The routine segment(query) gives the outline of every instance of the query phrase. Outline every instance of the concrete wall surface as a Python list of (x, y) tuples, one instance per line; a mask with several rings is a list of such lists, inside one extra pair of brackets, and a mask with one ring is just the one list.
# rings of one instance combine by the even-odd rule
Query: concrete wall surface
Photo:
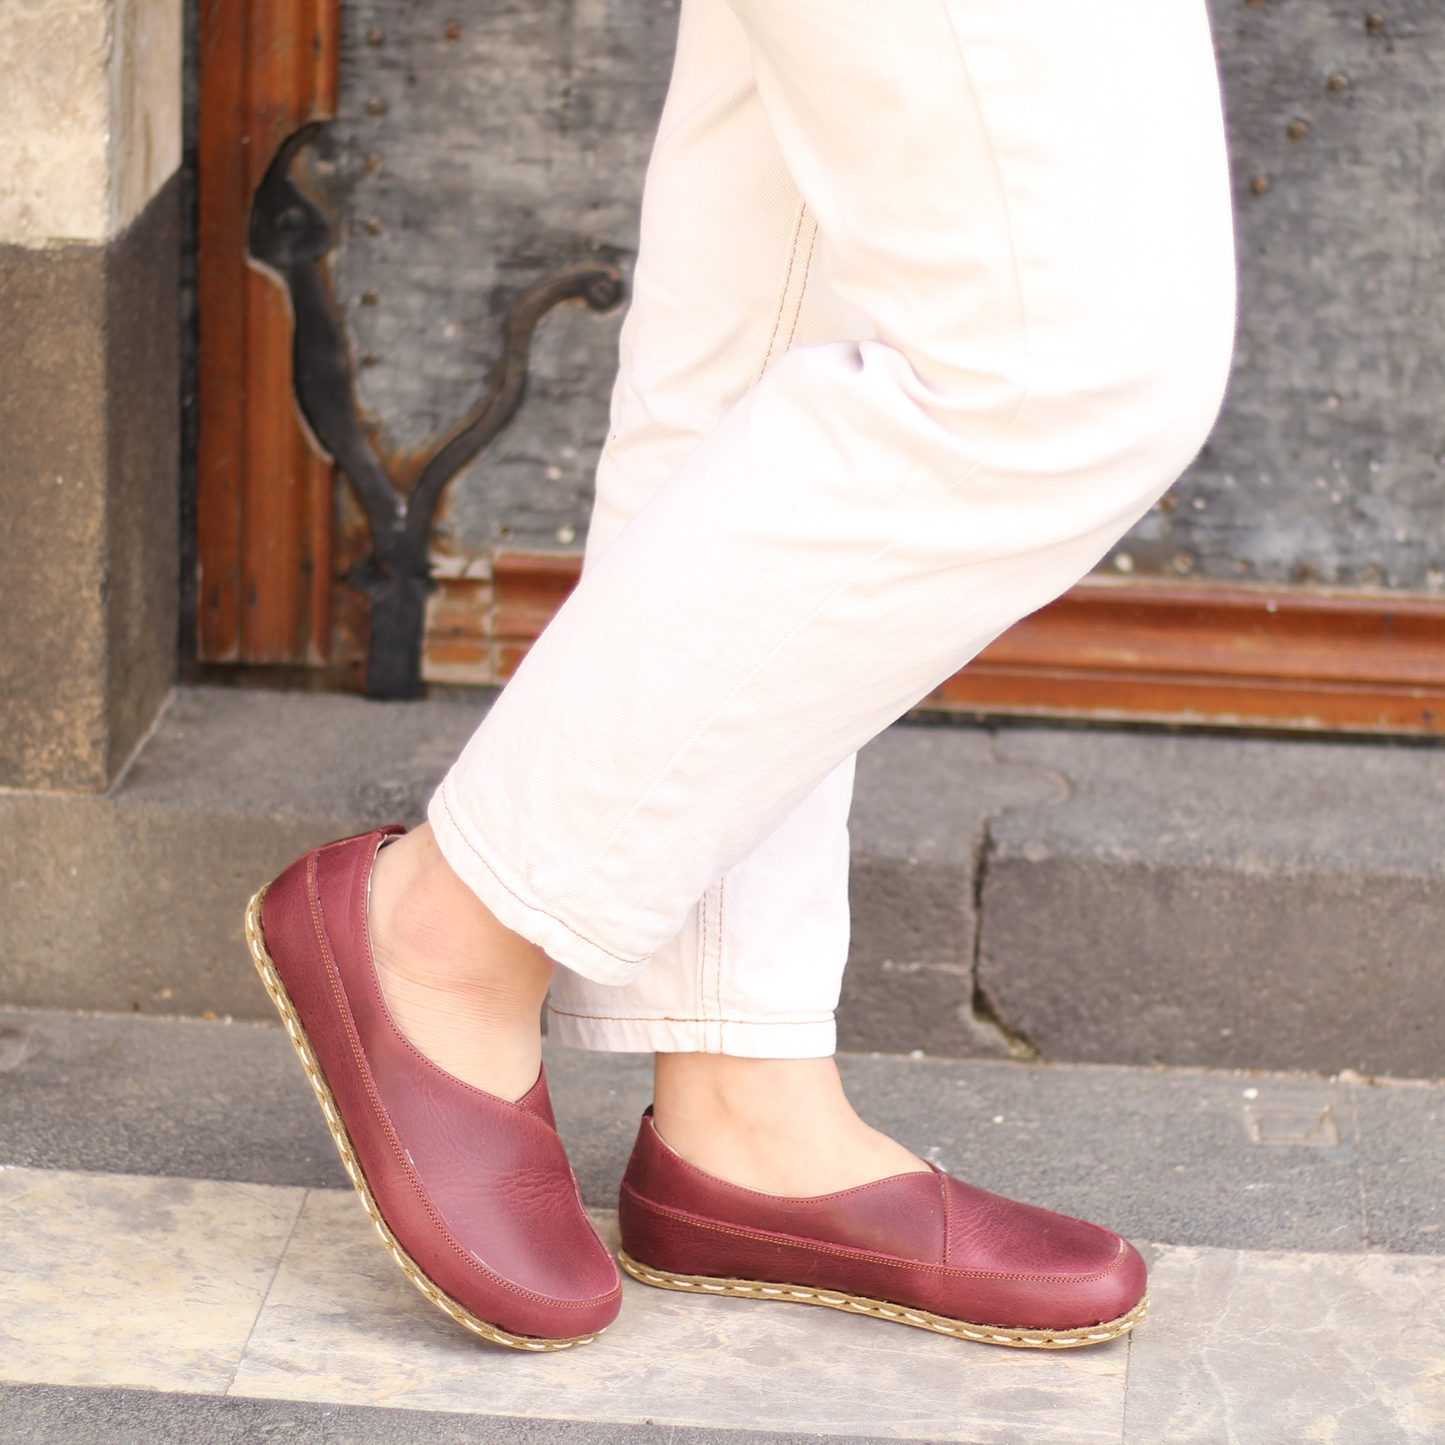
[(106, 241), (125, 228), (178, 167), (181, 157), (182, 0), (6, 0), (0, 11), (0, 135), (6, 139), (0, 162), (0, 241), (36, 246), (62, 241)]
[[(1213, 437), (1196, 463), (1103, 566), (1143, 574), (1430, 589), (1445, 586), (1445, 407), (1445, 9), (1435, 0), (1393, 0), (1369, 7), (1346, 0), (1211, 0), (1233, 155), (1241, 276), (1239, 348), (1229, 396)], [(665, 91), (676, 10), (673, 0), (557, 0), (451, 8), (435, 0), (352, 0), (344, 6), (341, 102), (329, 188), (345, 222), (335, 272), (360, 374), (360, 395), (392, 446), (410, 448), (458, 416), (479, 392), (494, 353), (500, 316), (521, 287), (553, 267), (592, 254), (628, 261), (636, 242), (636, 209), (653, 127)], [(455, 483), (440, 539), (453, 550), (478, 553), (498, 543), (556, 547), (584, 534), (593, 459), (604, 436), (617, 321), (566, 311), (543, 324), (530, 398), (514, 427)]]
[[(332, 171), (323, 181), (343, 220), (335, 258), (336, 290), (350, 329), (360, 402), (380, 424), (383, 444), (398, 452), (417, 447), (456, 421), (478, 399), (497, 353), (505, 310), (527, 285), (567, 265), (596, 259), (628, 266), (635, 251), (642, 178), (668, 80), (678, 0), (538, 0), (525, 6), (486, 3), (459, 8), (434, 0), (350, 0), (342, 6), (341, 94)], [(453, 487), (436, 533), (445, 547), (477, 553), (499, 543), (557, 548), (579, 542), (586, 530), (596, 458), (605, 433), (621, 314), (599, 317), (569, 305), (545, 319), (536, 335), (528, 403), (505, 434)]]
[(173, 0), (4, 0), (0, 19), (0, 338), (0, 769), (0, 787), (100, 791), (108, 785), (153, 721), (174, 673), (178, 597), (179, 465), (179, 343), (181, 3)]
[(998, 759), (1047, 769), (1068, 782), (1067, 798), (1053, 807), (1016, 809), (990, 821), (979, 892), (978, 985), (1002, 1019), (1046, 1056), (1097, 1062), (1290, 1069), (1430, 1076), (1445, 1075), (1445, 932), (1445, 753), (1440, 748), (1021, 729), (998, 733)]
[(177, 187), (174, 179), (114, 242), (36, 248), (0, 245), (0, 435), (0, 776), (0, 787), (101, 791), (108, 785), (156, 716), (173, 674), (178, 602), (178, 295), (176, 279), (180, 224)]
[(1445, 580), (1445, 186), (1445, 9), (1435, 0), (1263, 0), (1212, 0), (1234, 171), (1240, 282), (1238, 340), (1229, 394), (1214, 433), (1195, 465), (1122, 547), (1138, 572), (1184, 573), (1222, 579), (1440, 589)]

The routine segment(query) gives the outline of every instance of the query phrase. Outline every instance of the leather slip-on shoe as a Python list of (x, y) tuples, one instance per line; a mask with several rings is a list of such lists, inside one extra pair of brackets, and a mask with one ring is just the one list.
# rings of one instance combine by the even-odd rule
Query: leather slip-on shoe
[(1072, 1348), (1114, 1339), (1131, 1330), (1147, 1312), (1146, 1269), (1136, 1250), (1109, 1230), (971, 1187), (939, 1170), (895, 1176), (839, 1193), (803, 1198), (765, 1194), (725, 1182), (684, 1161), (657, 1133), (648, 1109), (622, 1184), (619, 1206), (622, 1268), (643, 1283), (681, 1291), (816, 1304), (877, 1317), (974, 1341), (1023, 1348)]
[(491, 1341), (521, 1350), (550, 1351), (588, 1342), (617, 1317), (621, 1280), (610, 1253), (589, 1221), (555, 1124), (544, 1076), (515, 1104), (474, 1088), (432, 1063), (402, 1036), (384, 1002), (371, 953), (367, 916), (369, 881), (376, 852), (387, 837), (405, 831), (394, 827), (323, 846), (301, 857), (252, 899), (246, 918), (246, 935), (256, 965), (310, 1079), (349, 1176), (393, 1259), (423, 1294), (459, 1324)]

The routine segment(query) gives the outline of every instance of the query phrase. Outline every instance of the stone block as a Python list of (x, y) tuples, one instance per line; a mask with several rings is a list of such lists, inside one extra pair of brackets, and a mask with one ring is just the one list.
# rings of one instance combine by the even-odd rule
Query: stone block
[[(997, 1058), (1033, 1049), (1052, 1060), (1441, 1076), (1445, 974), (1437, 965), (1445, 926), (1445, 750), (1077, 731), (895, 727), (862, 751), (852, 821), (854, 938), (839, 1011), (840, 1046), (853, 1051)], [(310, 846), (387, 821), (419, 821), (430, 793), (479, 720), (482, 705), (455, 701), (379, 705), (348, 696), (182, 687), (122, 781), (104, 796), (0, 789), (0, 908), (8, 928), (0, 954), (0, 1001), (16, 1005), (269, 1018), (241, 938), (242, 911), (253, 889)]]
[(429, 793), (478, 721), (478, 708), (457, 703), (373, 704), (352, 697), (180, 688), (143, 752), (110, 795), (89, 797), (39, 792), (0, 792), (0, 912), (7, 924), (0, 952), (0, 997), (10, 1003), (143, 1012), (272, 1017), (271, 1007), (255, 976), (242, 938), (245, 902), (258, 886), (311, 846), (387, 821), (421, 819)]
[(976, 881), (988, 818), (1010, 806), (1041, 805), (1065, 795), (1062, 783), (1044, 768), (998, 760), (989, 733), (959, 728), (891, 728), (860, 752), (850, 828), (853, 846), (851, 864), (852, 945), (838, 1014), (840, 1048), (898, 1053), (915, 1051), (959, 1057), (1007, 1055), (1011, 1042), (990, 1023), (987, 1001), (975, 998)]
[(1070, 783), (1067, 803), (1011, 812), (992, 823), (984, 881), (978, 976), (1002, 1019), (1051, 1059), (1437, 1076), (1444, 1073), (1445, 972), (1441, 965), (1445, 919), (1445, 752), (1433, 748), (1050, 730), (1005, 731), (996, 742), (998, 757), (1054, 770)]
[(0, 574), (5, 582), (0, 611), (0, 787), (99, 792), (109, 784), (153, 722), (173, 675), (176, 642), (179, 508), (179, 190), (173, 179), (114, 241), (39, 248), (0, 244), (0, 330), (7, 338), (0, 365)]
[[(450, 701), (378, 704), (347, 696), (186, 687), (180, 689), (122, 781), (103, 797), (0, 790), (0, 893), (8, 933), (0, 954), (0, 1000), (13, 1005), (270, 1018), (270, 1006), (253, 975), (240, 930), (244, 906), (254, 889), (310, 846), (384, 822), (421, 820), (431, 792), (479, 720), (482, 706)], [(854, 938), (839, 1016), (844, 1048), (989, 1057), (1009, 1054), (1011, 1041), (974, 1007), (975, 868), (988, 818), (1007, 806), (1044, 804), (1064, 787), (1046, 768), (996, 760), (988, 734), (970, 729), (891, 729), (862, 753), (852, 822)]]
[(128, 227), (181, 163), (183, 3), (171, 0), (9, 0), (0, 10), (0, 70), (7, 78), (0, 90), (0, 135), (5, 137), (5, 163), (0, 169), (0, 241), (43, 248), (61, 242), (104, 242)]

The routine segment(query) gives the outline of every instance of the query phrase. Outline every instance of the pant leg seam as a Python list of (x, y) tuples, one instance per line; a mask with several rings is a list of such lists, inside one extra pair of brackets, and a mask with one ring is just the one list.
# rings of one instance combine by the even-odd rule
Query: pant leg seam
[(723, 952), (726, 934), (725, 925), (726, 901), (726, 874), (718, 881), (717, 935), (715, 964), (713, 980), (714, 988), (714, 1011), (718, 1021), (717, 1030), (718, 1051), (722, 1053), (722, 1026), (726, 1021), (723, 1014), (722, 1000)]
[[(643, 789), (610, 835), (597, 849), (595, 857), (601, 858), (630, 823), (637, 809), (732, 700), (750, 684), (754, 677), (843, 594), (897, 547), (897, 538), (890, 538), (854, 567), (843, 579), (782, 637), (778, 639), (674, 751)], [(963, 82), (978, 111), (991, 158), (1001, 206), (1004, 212), (1022, 350), (1026, 363), (1029, 355), (1028, 319), (1007, 186), (977, 92), (967, 66), (962, 43), (945, 0), (938, 0), (957, 55)], [(982, 469), (1014, 429), (1030, 394), (1026, 365), (1012, 408), (993, 440), (961, 475), (955, 475), (942, 489), (944, 495), (954, 494), (973, 475)], [(800, 223), (806, 212), (806, 197), (800, 203)], [(793, 256), (797, 248), (801, 229), (795, 232)], [(949, 664), (950, 673), (958, 664)]]
[(716, 1019), (669, 1015), (607, 1015), (578, 1012), (560, 1009), (549, 1003), (548, 1011), (561, 1017), (601, 1022), (664, 1022), (689, 1023), (705, 1025), (715, 1023), (762, 1027), (772, 1026), (793, 1027), (833, 1022), (833, 1013), (818, 1016), (787, 1019), (767, 1019), (763, 1020), (724, 1018)]
[(449, 777), (439, 790), (441, 801), (456, 834), (475, 857), (499, 888), (523, 908), (549, 919), (564, 929), (580, 942), (618, 961), (634, 967), (646, 962), (646, 957), (636, 958), (620, 954), (589, 938), (563, 919), (522, 897), (502, 879), (486, 858), (467, 835), (453, 810), (448, 797)]
[[(787, 264), (779, 297), (774, 326), (753, 384), (757, 384), (766, 373), (774, 357), (776, 343), (781, 330), (790, 292), (792, 279), (807, 211), (805, 203), (800, 197)], [(796, 329), (797, 319), (795, 315), (789, 338)]]
[[(786, 343), (783, 349), (784, 353), (791, 350), (800, 322), (819, 231), (815, 218), (811, 225), (809, 246), (803, 267), (802, 280), (799, 288)], [(804, 214), (808, 215), (804, 206)]]
[(707, 954), (708, 890), (705, 889), (698, 901), (697, 945), (695, 975), (695, 1006), (698, 1017), (697, 1022), (704, 1023), (705, 1007), (705, 986), (707, 963)]

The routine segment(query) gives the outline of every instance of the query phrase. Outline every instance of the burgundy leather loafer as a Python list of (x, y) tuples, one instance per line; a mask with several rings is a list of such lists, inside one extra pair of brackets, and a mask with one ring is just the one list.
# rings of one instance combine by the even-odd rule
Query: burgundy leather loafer
[(1147, 1311), (1146, 1266), (1132, 1246), (1105, 1229), (972, 1187), (939, 1171), (899, 1175), (839, 1193), (805, 1198), (769, 1195), (727, 1183), (685, 1162), (656, 1133), (649, 1108), (642, 1124), (620, 1195), (621, 1266), (636, 1279), (666, 1289), (825, 1305), (976, 1341), (1023, 1348), (1069, 1348), (1110, 1340), (1130, 1331)]
[(310, 1078), (348, 1173), (392, 1257), (423, 1294), (460, 1324), (489, 1340), (521, 1350), (555, 1350), (590, 1341), (617, 1316), (621, 1280), (610, 1254), (588, 1219), (553, 1119), (544, 1076), (515, 1104), (476, 1089), (431, 1063), (404, 1038), (386, 1008), (372, 958), (366, 917), (371, 867), (384, 838), (404, 830), (389, 828), (324, 846), (302, 857), (252, 899), (245, 927), (253, 958)]

